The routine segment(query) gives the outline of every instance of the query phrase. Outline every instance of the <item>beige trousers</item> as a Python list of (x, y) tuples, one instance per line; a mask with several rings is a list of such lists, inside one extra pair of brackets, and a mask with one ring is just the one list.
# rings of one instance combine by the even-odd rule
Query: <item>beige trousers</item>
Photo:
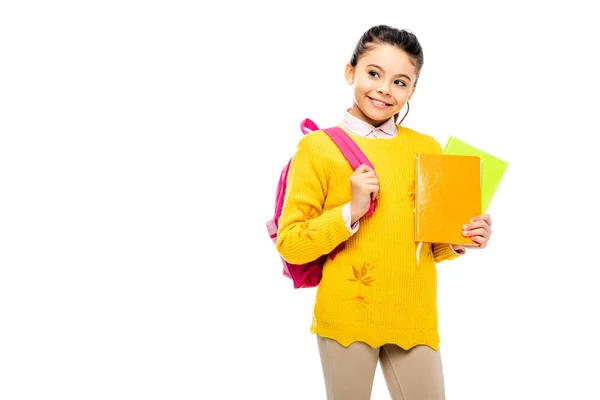
[(363, 342), (354, 342), (348, 347), (344, 347), (334, 340), (317, 336), (318, 346), (322, 364), (328, 400), (369, 400), (371, 395), (372, 387), (377, 366), (379, 361), (392, 400), (445, 400), (445, 395), (441, 356), (439, 351), (434, 350), (427, 346), (417, 346), (407, 351), (395, 345), (388, 344), (378, 348), (373, 348)]

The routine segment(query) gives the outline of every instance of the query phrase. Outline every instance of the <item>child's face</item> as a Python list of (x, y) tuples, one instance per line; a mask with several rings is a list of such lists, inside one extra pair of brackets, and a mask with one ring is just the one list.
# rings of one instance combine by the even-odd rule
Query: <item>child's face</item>
[(373, 48), (362, 55), (355, 68), (347, 64), (345, 76), (349, 85), (354, 85), (354, 102), (351, 112), (354, 116), (375, 126), (379, 125), (400, 111), (415, 91), (414, 84), (417, 78), (416, 71), (407, 53), (395, 46), (386, 44), (376, 44)]

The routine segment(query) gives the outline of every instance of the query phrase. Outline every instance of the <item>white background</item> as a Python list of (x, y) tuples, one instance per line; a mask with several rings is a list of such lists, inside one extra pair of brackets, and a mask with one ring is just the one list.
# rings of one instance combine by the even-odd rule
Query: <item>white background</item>
[[(443, 144), (451, 134), (511, 162), (490, 209), (494, 231), (489, 248), (439, 266), (440, 335), (448, 399), (600, 399), (598, 304), (598, 162), (597, 151), (599, 90), (596, 15), (580, 1), (452, 2), (397, 1), (327, 2), (215, 2), (149, 1), (57, 2), (5, 1), (0, 9), (0, 399), (325, 399), (316, 339), (309, 333), (314, 290), (293, 290), (263, 225), (271, 216), (278, 175), (300, 139), (299, 122), (308, 116), (324, 127), (336, 124), (353, 99), (342, 72), (360, 35), (373, 24), (384, 23), (414, 31), (425, 49), (425, 65), (405, 125), (434, 136)], [(389, 398), (379, 371), (374, 384), (373, 399)]]

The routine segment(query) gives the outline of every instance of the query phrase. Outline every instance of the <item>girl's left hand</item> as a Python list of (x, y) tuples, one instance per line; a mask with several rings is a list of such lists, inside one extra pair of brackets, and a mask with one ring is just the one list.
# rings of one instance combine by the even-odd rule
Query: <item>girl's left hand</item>
[(463, 226), (463, 236), (471, 238), (478, 245), (460, 245), (456, 244), (452, 246), (456, 250), (472, 248), (483, 249), (486, 247), (490, 239), (492, 231), (491, 228), (492, 224), (491, 217), (486, 213), (471, 219), (470, 223)]

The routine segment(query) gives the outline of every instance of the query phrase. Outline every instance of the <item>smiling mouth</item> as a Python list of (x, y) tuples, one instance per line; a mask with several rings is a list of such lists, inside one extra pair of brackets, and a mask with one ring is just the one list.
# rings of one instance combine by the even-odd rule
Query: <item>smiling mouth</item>
[(368, 97), (371, 102), (375, 105), (379, 107), (387, 107), (392, 105), (387, 103), (386, 103), (379, 100), (374, 99), (370, 97)]

